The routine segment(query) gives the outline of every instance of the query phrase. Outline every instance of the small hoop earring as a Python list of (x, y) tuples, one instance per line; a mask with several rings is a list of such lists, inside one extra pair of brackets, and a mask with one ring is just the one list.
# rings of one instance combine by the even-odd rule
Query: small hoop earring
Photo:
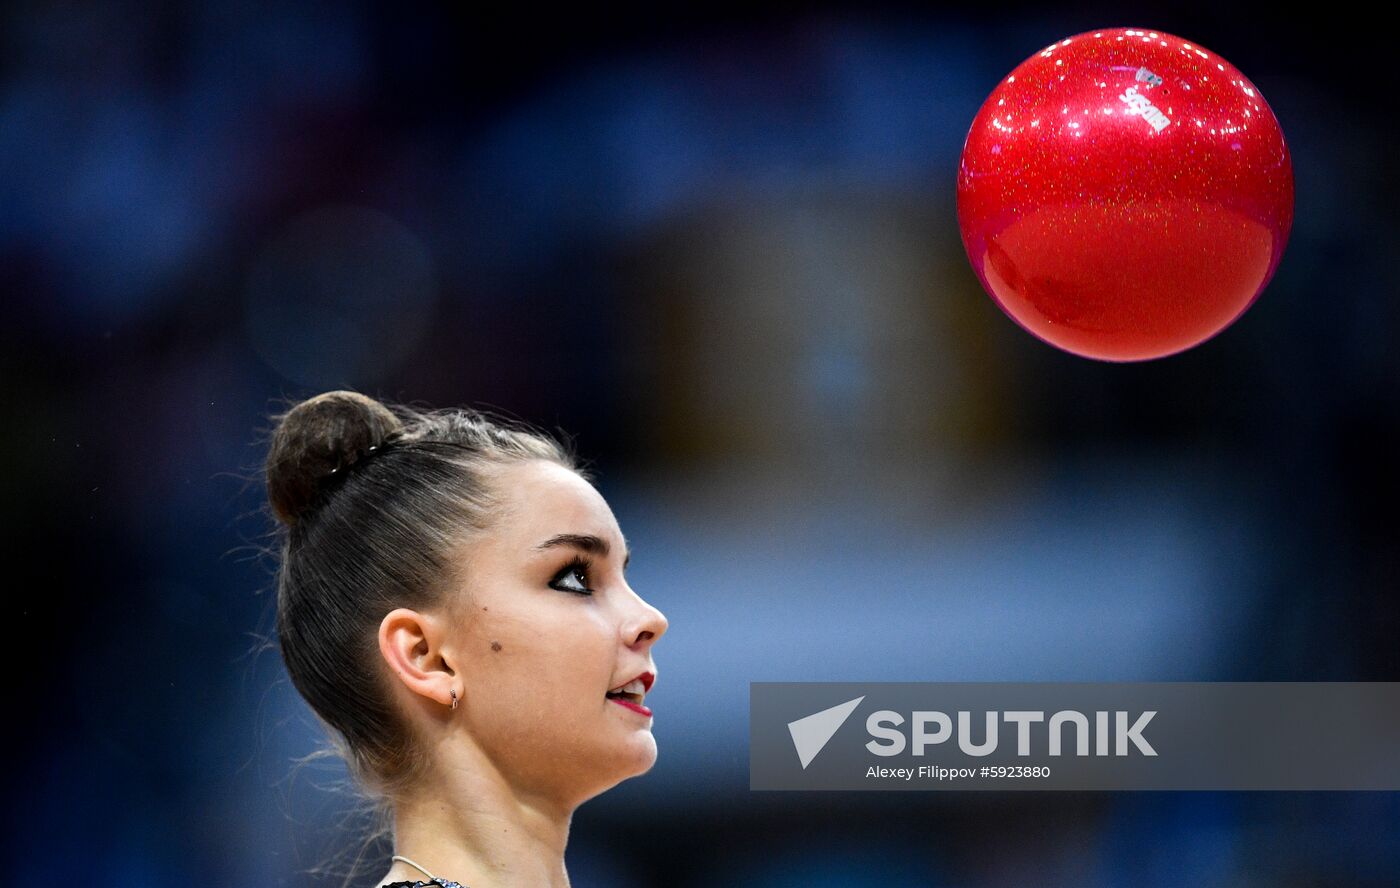
[(455, 710), (458, 708), (458, 701), (455, 689), (451, 689), (450, 693), (451, 697), (451, 708)]

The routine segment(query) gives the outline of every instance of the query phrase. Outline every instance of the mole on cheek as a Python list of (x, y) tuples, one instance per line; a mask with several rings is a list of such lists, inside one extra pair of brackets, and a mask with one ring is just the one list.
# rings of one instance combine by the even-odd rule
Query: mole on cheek
[(502, 648), (501, 644), (497, 641), (493, 641), (491, 646), (493, 651), (499, 652)]

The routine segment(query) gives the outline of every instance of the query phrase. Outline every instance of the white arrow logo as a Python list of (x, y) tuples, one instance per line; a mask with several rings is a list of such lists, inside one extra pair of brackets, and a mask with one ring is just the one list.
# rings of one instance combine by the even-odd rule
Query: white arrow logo
[(815, 758), (865, 697), (861, 696), (857, 698), (794, 721), (787, 725), (803, 769)]

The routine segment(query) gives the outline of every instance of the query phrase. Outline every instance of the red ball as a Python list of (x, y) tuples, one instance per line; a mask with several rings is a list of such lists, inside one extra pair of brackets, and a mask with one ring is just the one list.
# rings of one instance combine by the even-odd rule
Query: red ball
[(973, 121), (963, 150), (958, 185), (958, 215), (964, 246), (985, 289), (1007, 314), (1038, 338), (1074, 354), (1109, 361), (1134, 361), (1162, 357), (1193, 347), (1227, 327), (1251, 305), (1275, 273), (1291, 229), (1294, 195), (1291, 161), (1279, 124), (1257, 88), (1224, 59), (1196, 44), (1160, 31), (1104, 28), (1067, 38), (1028, 58), (996, 87)]

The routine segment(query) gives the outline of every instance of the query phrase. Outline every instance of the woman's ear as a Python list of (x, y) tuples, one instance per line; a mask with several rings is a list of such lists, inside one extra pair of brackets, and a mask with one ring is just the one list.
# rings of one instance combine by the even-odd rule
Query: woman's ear
[(452, 706), (454, 690), (459, 700), (463, 692), (456, 685), (456, 673), (451, 664), (452, 657), (442, 623), (430, 615), (406, 608), (397, 608), (386, 615), (379, 626), (378, 639), (380, 652), (398, 683), (420, 697), (447, 706)]

